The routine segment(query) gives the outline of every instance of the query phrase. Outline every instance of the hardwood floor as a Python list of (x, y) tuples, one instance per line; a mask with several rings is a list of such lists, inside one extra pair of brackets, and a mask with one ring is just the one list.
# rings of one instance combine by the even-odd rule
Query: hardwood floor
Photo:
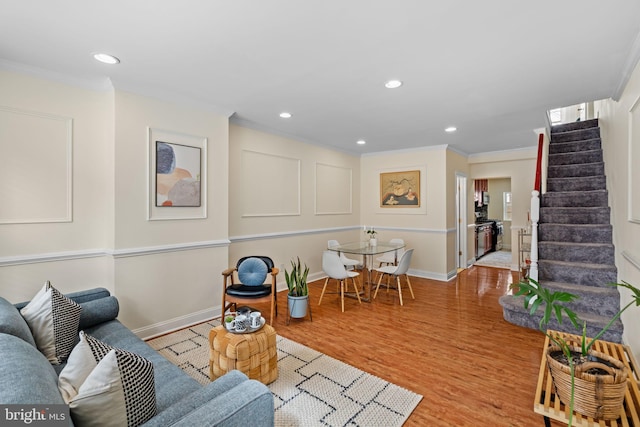
[(313, 319), (292, 319), (290, 326), (286, 325), (286, 292), (278, 294), (279, 314), (274, 324), (278, 334), (301, 343), (424, 396), (422, 400), (405, 425), (410, 426), (527, 426), (544, 425), (543, 418), (533, 412), (533, 400), (544, 339), (541, 333), (504, 322), (498, 298), (507, 292), (510, 284), (517, 279), (507, 270), (483, 267), (473, 267), (460, 273), (458, 278), (447, 283), (411, 277), (416, 299), (412, 300), (407, 291), (402, 308), (394, 291), (387, 294), (381, 289), (376, 300), (359, 305), (356, 299), (345, 299), (345, 313), (340, 312), (339, 296), (334, 294), (325, 295), (321, 305), (317, 305), (324, 280), (309, 283)]

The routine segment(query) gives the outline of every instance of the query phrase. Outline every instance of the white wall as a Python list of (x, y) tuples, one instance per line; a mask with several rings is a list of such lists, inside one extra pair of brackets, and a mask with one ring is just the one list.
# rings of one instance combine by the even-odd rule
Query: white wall
[[(639, 206), (640, 188), (640, 175), (637, 174), (638, 163), (630, 161), (630, 142), (632, 140), (631, 153), (640, 153), (640, 109), (637, 104), (640, 97), (640, 66), (637, 66), (630, 79), (619, 101), (607, 100), (595, 103), (596, 116), (599, 116), (609, 200), (618, 274), (618, 278), (640, 288), (640, 226), (640, 222), (630, 220), (629, 209), (630, 205)], [(623, 339), (633, 350), (636, 360), (640, 360), (640, 308), (633, 306), (623, 315), (624, 331)], [(630, 293), (625, 289), (621, 289), (621, 307), (631, 301)], [(632, 217), (640, 213), (636, 211)]]

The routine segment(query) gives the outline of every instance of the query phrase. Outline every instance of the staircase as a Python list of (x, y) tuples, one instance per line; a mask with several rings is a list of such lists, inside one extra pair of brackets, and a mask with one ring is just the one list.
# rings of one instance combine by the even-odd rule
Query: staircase
[[(540, 284), (551, 291), (558, 290), (568, 292), (579, 296), (578, 300), (566, 305), (587, 322), (587, 335), (593, 338), (619, 310), (620, 299), (618, 288), (606, 285), (617, 280), (608, 197), (598, 121), (594, 120), (559, 125), (552, 128), (548, 162), (547, 191), (541, 198), (540, 219), (538, 230), (538, 267)], [(537, 329), (541, 314), (530, 316), (524, 308), (523, 298), (506, 295), (500, 299), (505, 320), (515, 324)], [(601, 338), (608, 341), (621, 342), (623, 327), (619, 319)], [(581, 334), (567, 319), (560, 325), (553, 319), (548, 328)]]

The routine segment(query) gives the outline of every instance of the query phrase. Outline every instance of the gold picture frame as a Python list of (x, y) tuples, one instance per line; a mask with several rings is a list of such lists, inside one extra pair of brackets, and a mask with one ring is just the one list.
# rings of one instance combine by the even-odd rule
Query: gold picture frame
[(419, 208), (421, 205), (421, 189), (420, 170), (410, 170), (408, 171), (388, 172), (380, 173), (380, 208)]

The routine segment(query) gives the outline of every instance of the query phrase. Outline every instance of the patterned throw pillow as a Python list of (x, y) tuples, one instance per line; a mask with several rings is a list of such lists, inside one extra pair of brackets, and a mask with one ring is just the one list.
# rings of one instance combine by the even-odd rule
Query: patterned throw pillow
[(42, 288), (34, 297), (20, 312), (30, 328), (38, 348), (52, 364), (60, 364), (66, 360), (75, 344), (81, 312), (81, 307), (76, 303), (63, 295), (47, 281)]
[(67, 364), (59, 375), (59, 388), (65, 401), (70, 407), (71, 415), (75, 425), (82, 426), (137, 426), (151, 419), (156, 413), (156, 403), (153, 365), (150, 361), (133, 353), (112, 347), (80, 331), (80, 341), (69, 357)]

